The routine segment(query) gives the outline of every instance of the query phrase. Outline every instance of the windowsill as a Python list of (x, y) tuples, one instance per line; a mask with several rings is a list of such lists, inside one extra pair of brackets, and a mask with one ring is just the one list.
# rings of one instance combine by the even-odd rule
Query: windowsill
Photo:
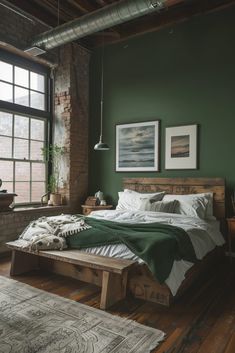
[(60, 211), (59, 210), (63, 211), (64, 210), (68, 210), (70, 207), (67, 205), (54, 206), (50, 206), (44, 205), (46, 206), (32, 206), (16, 207), (12, 210), (10, 211), (6, 211), (0, 212), (0, 215), (4, 215), (8, 214), (29, 212), (31, 213), (41, 211), (56, 210)]

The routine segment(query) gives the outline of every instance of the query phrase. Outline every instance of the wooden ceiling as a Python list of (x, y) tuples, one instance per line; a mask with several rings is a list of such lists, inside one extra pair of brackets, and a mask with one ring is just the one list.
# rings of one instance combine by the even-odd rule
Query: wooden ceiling
[[(114, 27), (105, 31), (105, 43), (111, 43), (115, 42), (144, 33), (156, 30), (165, 26), (171, 25), (177, 22), (182, 21), (194, 15), (220, 9), (235, 3), (235, 0), (191, 0), (186, 2), (183, 0), (175, 5), (175, 0), (172, 0), (172, 6), (163, 9), (159, 12), (153, 13)], [(14, 6), (28, 14), (29, 14), (51, 27), (56, 27), (56, 26), (80, 17), (103, 7), (119, 1), (120, 0), (4, 0), (4, 3), (10, 6)], [(80, 44), (90, 49), (91, 49), (101, 44), (101, 35), (95, 34), (79, 40)]]

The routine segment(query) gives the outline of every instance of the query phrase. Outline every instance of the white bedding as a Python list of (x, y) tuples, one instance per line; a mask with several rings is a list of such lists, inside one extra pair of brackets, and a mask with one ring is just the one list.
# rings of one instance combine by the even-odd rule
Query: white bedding
[[(222, 246), (225, 242), (223, 237), (219, 230), (219, 222), (214, 220), (210, 221), (206, 221), (196, 217), (188, 217), (184, 215), (176, 214), (171, 214), (159, 212), (139, 211), (113, 210), (105, 210), (103, 211), (95, 211), (90, 214), (90, 217), (125, 223), (141, 223), (160, 222), (165, 224), (169, 224), (183, 228), (189, 236), (193, 245), (197, 259), (201, 259), (209, 252), (215, 248), (215, 246)], [(125, 244), (119, 244), (117, 245), (111, 245), (89, 248), (83, 250), (90, 253), (105, 256), (122, 258), (135, 260), (142, 264), (144, 261), (130, 251)], [(185, 274), (193, 264), (183, 260), (174, 262), (170, 275), (165, 282), (170, 289), (174, 296), (185, 277)]]

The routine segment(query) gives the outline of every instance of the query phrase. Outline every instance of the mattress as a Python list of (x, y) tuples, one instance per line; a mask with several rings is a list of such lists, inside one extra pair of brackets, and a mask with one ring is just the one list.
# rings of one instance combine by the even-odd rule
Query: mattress
[[(163, 213), (161, 212), (139, 211), (111, 210), (105, 210), (101, 211), (94, 211), (88, 216), (98, 219), (102, 219), (125, 223), (145, 223), (158, 222), (179, 227), (186, 231), (193, 245), (197, 259), (200, 260), (217, 246), (222, 246), (225, 242), (223, 237), (219, 230), (219, 222), (215, 220), (205, 220), (195, 217), (188, 217), (184, 215)], [(143, 260), (137, 256), (124, 244), (117, 244), (115, 245), (110, 245), (83, 249), (83, 251), (94, 254), (99, 255), (134, 260), (143, 265)], [(165, 282), (171, 291), (172, 295), (175, 296), (177, 291), (184, 279), (186, 273), (194, 264), (184, 260), (180, 260), (174, 262), (170, 275)]]

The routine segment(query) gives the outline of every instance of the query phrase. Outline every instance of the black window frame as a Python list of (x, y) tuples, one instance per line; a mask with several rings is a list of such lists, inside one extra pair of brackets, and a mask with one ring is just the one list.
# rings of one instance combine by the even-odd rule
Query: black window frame
[[(41, 120), (43, 119), (46, 123), (45, 142), (46, 146), (50, 145), (52, 141), (52, 132), (53, 110), (53, 81), (51, 77), (51, 71), (50, 67), (45, 66), (41, 64), (30, 60), (22, 56), (12, 53), (0, 48), (0, 60), (12, 65), (17, 66), (23, 69), (30, 70), (41, 75), (45, 76), (45, 110), (36, 109), (28, 106), (24, 106), (13, 102), (7, 102), (0, 99), (0, 111), (12, 114), (27, 116), (30, 118), (37, 118)], [(41, 202), (28, 202), (26, 203), (19, 203), (15, 207), (37, 205)], [(51, 172), (51, 165), (47, 163), (46, 166), (46, 183), (48, 183), (48, 179)], [(13, 87), (18, 85), (12, 83)]]

